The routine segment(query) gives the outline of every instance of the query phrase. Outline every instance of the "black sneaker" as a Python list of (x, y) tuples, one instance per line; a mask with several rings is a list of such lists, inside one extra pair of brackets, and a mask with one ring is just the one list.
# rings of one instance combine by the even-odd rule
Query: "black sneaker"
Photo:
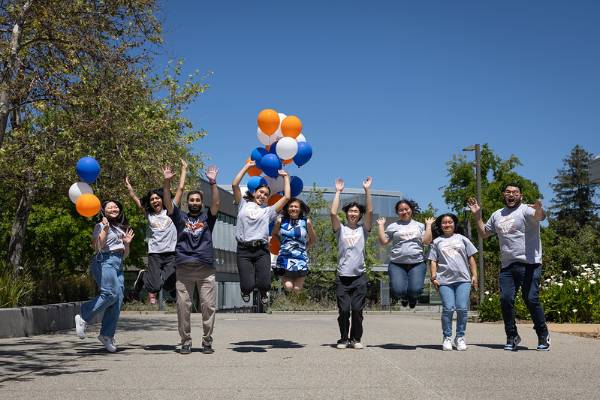
[(416, 307), (417, 301), (418, 300), (410, 300), (408, 303), (408, 304), (410, 308), (410, 309), (414, 309)]
[(203, 354), (212, 354), (214, 353), (214, 349), (213, 349), (211, 344), (203, 344), (202, 351)]
[(511, 337), (507, 338), (507, 342), (505, 346), (504, 345), (504, 350), (511, 351), (515, 351), (515, 353), (518, 349), (518, 345), (521, 341), (521, 339), (519, 335), (514, 336), (516, 337)]
[(538, 345), (536, 349), (536, 350), (541, 351), (550, 351), (550, 347), (551, 345), (550, 340), (550, 336), (548, 333), (546, 336), (540, 337), (538, 339)]
[(180, 354), (185, 355), (190, 354), (192, 350), (192, 344), (190, 343), (188, 344), (186, 344), (182, 345), (180, 352)]
[(134, 283), (133, 289), (135, 293), (138, 293), (143, 289), (144, 283), (143, 277), (146, 272), (147, 271), (143, 269), (138, 272), (138, 275)]
[(336, 344), (337, 349), (345, 349), (349, 348), (351, 344), (349, 340), (347, 339), (341, 339), (337, 341), (337, 346)]
[(407, 307), (409, 303), (408, 300), (404, 299), (403, 298), (400, 302), (403, 307)]

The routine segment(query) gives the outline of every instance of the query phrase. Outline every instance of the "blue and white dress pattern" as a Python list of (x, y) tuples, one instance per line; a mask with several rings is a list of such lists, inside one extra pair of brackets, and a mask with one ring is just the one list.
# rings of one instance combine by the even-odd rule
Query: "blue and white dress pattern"
[(303, 219), (297, 220), (283, 219), (280, 226), (279, 236), (280, 240), (280, 250), (276, 262), (276, 272), (283, 274), (287, 272), (298, 273), (305, 275), (308, 271), (308, 257), (306, 244), (308, 239), (307, 226), (307, 220)]

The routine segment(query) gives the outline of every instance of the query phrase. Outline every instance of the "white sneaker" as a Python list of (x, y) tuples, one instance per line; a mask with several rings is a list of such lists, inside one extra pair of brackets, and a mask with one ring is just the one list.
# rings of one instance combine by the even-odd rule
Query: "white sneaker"
[(451, 351), (452, 349), (452, 341), (451, 337), (444, 337), (444, 338), (442, 346), (443, 351)]
[(353, 341), (351, 344), (351, 346), (355, 349), (363, 349), (364, 347), (362, 343), (360, 342)]
[(97, 338), (104, 346), (107, 351), (113, 353), (117, 351), (117, 348), (114, 343), (112, 338), (111, 338), (107, 336), (99, 335)]
[(85, 339), (86, 335), (85, 331), (86, 329), (86, 321), (82, 319), (80, 315), (78, 314), (74, 317), (75, 321), (75, 327), (77, 336), (81, 339)]
[(458, 351), (463, 351), (467, 350), (467, 346), (464, 337), (456, 337), (454, 341), (454, 343)]

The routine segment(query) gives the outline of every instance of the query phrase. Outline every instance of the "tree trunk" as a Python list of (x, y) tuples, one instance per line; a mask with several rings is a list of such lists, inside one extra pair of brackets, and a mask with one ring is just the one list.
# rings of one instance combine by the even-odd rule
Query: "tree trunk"
[(34, 190), (32, 186), (27, 186), (21, 194), (21, 198), (16, 213), (11, 232), (11, 237), (9, 242), (8, 257), (9, 262), (16, 273), (21, 265), (26, 230), (29, 217), (33, 203), (34, 194)]

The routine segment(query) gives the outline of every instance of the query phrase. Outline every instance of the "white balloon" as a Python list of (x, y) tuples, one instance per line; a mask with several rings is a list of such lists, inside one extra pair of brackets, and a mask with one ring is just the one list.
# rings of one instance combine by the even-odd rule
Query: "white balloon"
[(295, 138), (297, 142), (305, 142), (307, 141), (304, 135), (302, 133), (300, 134)]
[(285, 186), (283, 177), (279, 176), (277, 178), (273, 178), (268, 176), (264, 177), (267, 182), (272, 194), (279, 192), (284, 191)]
[(93, 194), (93, 190), (87, 183), (83, 182), (75, 182), (69, 189), (69, 196), (70, 200), (74, 203), (76, 203), (79, 197), (83, 194)]
[(260, 128), (257, 128), (257, 138), (260, 143), (266, 146), (270, 144), (270, 136), (269, 136), (262, 132)]
[(293, 158), (296, 154), (298, 150), (298, 145), (295, 139), (288, 137), (283, 137), (278, 141), (276, 149), (277, 154), (281, 159), (286, 160)]
[(283, 135), (281, 131), (281, 124), (283, 121), (283, 120), (288, 116), (282, 113), (278, 113), (280, 120), (279, 126), (275, 133), (271, 136), (275, 139), (273, 140), (276, 141), (283, 137)]

